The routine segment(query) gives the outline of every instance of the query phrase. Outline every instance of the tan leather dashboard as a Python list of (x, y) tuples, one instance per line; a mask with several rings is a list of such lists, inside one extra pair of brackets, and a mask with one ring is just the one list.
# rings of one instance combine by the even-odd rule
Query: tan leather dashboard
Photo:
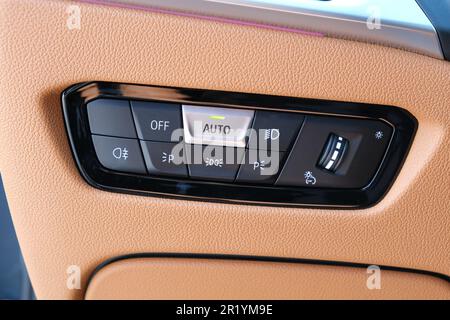
[[(229, 254), (296, 258), (380, 265), (424, 270), (450, 276), (450, 161), (450, 111), (450, 63), (397, 49), (323, 37), (317, 37), (164, 14), (56, 0), (0, 0), (0, 168), (16, 230), (37, 298), (79, 299), (83, 297), (89, 275), (104, 260), (124, 254), (155, 252)], [(90, 187), (81, 177), (72, 158), (62, 117), (60, 92), (75, 83), (92, 80), (197, 88), (391, 105), (405, 108), (417, 118), (419, 126), (407, 160), (387, 196), (377, 206), (362, 210), (307, 209), (227, 204), (135, 196), (107, 192)], [(404, 288), (400, 282), (430, 283), (429, 297), (448, 297), (450, 286), (448, 282), (403, 274), (397, 280), (395, 274), (388, 273), (399, 288)], [(69, 290), (66, 285), (68, 266), (80, 266), (82, 277), (81, 290)], [(80, 29), (68, 29), (67, 24), (67, 7), (75, 4), (81, 9)], [(218, 264), (230, 277), (252, 271), (236, 263)], [(273, 266), (257, 268), (261, 275), (268, 276), (276, 273)], [(150, 262), (150, 268), (160, 268), (166, 261)], [(348, 271), (330, 271), (333, 278)], [(294, 278), (298, 274), (294, 267), (287, 267)], [(401, 297), (387, 290), (385, 297)], [(322, 297), (319, 293), (312, 291), (308, 297)]]

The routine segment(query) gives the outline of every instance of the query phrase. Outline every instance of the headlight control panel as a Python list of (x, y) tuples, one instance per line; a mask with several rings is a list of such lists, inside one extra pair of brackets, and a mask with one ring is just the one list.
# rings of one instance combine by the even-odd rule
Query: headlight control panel
[(62, 101), (66, 126), (73, 154), (81, 174), (91, 186), (111, 191), (239, 203), (294, 206), (367, 207), (379, 201), (391, 185), (407, 153), (417, 126), (415, 117), (399, 107), (216, 91), (100, 82), (91, 82), (74, 85), (63, 92)]

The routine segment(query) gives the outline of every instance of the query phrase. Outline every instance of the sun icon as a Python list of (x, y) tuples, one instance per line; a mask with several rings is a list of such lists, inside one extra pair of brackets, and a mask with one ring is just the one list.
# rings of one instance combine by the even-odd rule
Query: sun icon
[(382, 131), (379, 131), (375, 132), (375, 138), (378, 140), (382, 139), (384, 137), (384, 133)]

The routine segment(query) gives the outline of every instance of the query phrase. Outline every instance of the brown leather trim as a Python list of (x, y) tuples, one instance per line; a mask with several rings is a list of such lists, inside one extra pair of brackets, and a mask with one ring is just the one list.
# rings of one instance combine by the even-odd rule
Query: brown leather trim
[[(89, 284), (98, 272), (107, 266), (116, 262), (131, 259), (164, 258), (187, 259), (198, 259), (221, 260), (254, 261), (263, 262), (286, 263), (303, 264), (316, 265), (335, 266), (355, 268), (363, 268), (365, 269), (374, 264), (355, 263), (339, 261), (332, 261), (308, 259), (281, 257), (253, 256), (247, 255), (215, 254), (187, 253), (166, 253), (160, 252), (158, 253), (136, 253), (114, 257), (104, 261), (94, 269), (87, 282)], [(431, 276), (446, 281), (450, 283), (450, 276), (425, 270), (387, 266), (380, 266), (379, 264), (380, 269), (390, 271), (403, 272)]]
[(177, 255), (169, 257), (165, 254), (160, 256), (146, 257), (129, 257), (113, 261), (105, 265), (96, 272), (88, 283), (85, 299), (91, 300), (116, 299), (220, 299), (231, 299), (235, 300), (248, 299), (406, 299), (450, 299), (449, 283), (425, 275), (393, 271), (381, 268), (378, 274), (378, 289), (374, 289), (370, 280), (371, 274), (366, 269), (323, 264), (295, 263), (291, 261), (280, 261), (264, 260), (259, 257), (249, 257), (204, 255), (196, 256)]

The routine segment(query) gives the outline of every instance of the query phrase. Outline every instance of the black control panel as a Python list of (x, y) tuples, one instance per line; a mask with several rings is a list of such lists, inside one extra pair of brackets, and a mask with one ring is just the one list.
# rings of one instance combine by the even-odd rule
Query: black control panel
[(91, 185), (106, 190), (154, 195), (256, 204), (349, 207), (367, 207), (379, 201), (393, 181), (407, 153), (416, 129), (416, 120), (406, 111), (397, 107), (338, 102), (204, 90), (96, 82), (74, 85), (62, 93), (62, 99), (66, 125), (73, 153), (81, 173)]

